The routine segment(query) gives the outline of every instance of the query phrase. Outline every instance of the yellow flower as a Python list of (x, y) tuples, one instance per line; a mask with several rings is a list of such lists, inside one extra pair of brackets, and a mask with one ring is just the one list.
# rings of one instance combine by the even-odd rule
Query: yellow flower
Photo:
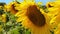
[[(49, 24), (50, 19), (47, 15), (47, 14), (42, 11), (44, 10), (40, 10), (40, 9), (36, 4), (35, 2), (24, 2), (20, 4), (20, 9), (23, 10), (23, 13), (19, 13), (24, 15), (20, 15), (21, 19), (20, 17), (19, 20), (24, 19), (22, 21), (22, 25), (27, 28), (31, 29), (31, 34), (52, 34), (50, 32), (50, 28), (51, 28)], [(17, 15), (19, 15), (18, 13)], [(21, 16), (22, 16), (22, 17), (21, 18)]]
[[(51, 34), (49, 30), (50, 29), (49, 20), (49, 19), (46, 14), (38, 12), (41, 10), (38, 10), (36, 5), (34, 5), (27, 8), (27, 10), (26, 17), (22, 24), (23, 24), (23, 26), (27, 27), (25, 28), (30, 28), (32, 32), (32, 34), (47, 34)], [(47, 33), (47, 32), (48, 32), (49, 33)]]
[(60, 11), (59, 6), (58, 8), (59, 5), (55, 2), (48, 2), (46, 5), (47, 8), (49, 12), (48, 11), (48, 15), (52, 18), (54, 18)]
[(19, 3), (15, 2), (12, 2), (8, 5), (7, 6), (7, 11), (9, 11), (13, 14), (16, 14), (18, 12), (15, 8), (15, 5)]
[(2, 22), (4, 22), (5, 24), (6, 20), (6, 14), (2, 14)]
[(51, 18), (50, 24), (54, 27), (51, 28), (56, 28), (54, 30), (54, 34), (60, 34), (60, 29), (59, 31), (60, 27), (59, 29), (60, 25), (60, 1), (58, 0), (55, 1), (51, 3), (50, 1), (49, 5), (53, 7), (49, 7), (48, 8), (48, 4), (47, 5), (48, 9), (47, 7), (48, 11), (49, 11), (48, 14)]
[[(47, 9), (48, 9), (49, 12), (48, 12), (48, 14), (52, 18), (52, 21), (54, 19), (55, 21), (57, 21), (58, 24), (58, 21), (57, 21), (59, 19), (58, 17), (59, 17), (59, 13), (60, 13), (60, 1), (57, 0), (53, 2), (49, 2), (49, 3), (47, 3), (47, 7), (48, 7)], [(49, 5), (53, 7), (48, 7)], [(58, 16), (57, 16), (58, 15)], [(57, 18), (58, 18), (58, 19)]]

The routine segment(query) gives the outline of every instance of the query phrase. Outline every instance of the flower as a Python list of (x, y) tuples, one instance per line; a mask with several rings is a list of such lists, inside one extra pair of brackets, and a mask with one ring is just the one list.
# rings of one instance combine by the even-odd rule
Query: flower
[(10, 13), (15, 14), (19, 11), (15, 9), (15, 5), (19, 3), (15, 2), (12, 2), (8, 5), (7, 6), (7, 11), (10, 11)]
[(2, 22), (6, 23), (6, 14), (2, 14)]
[[(47, 20), (46, 16), (47, 17), (45, 14), (42, 14), (38, 13), (38, 10), (35, 5), (32, 6), (27, 8), (27, 12), (26, 15), (27, 17), (23, 23), (23, 27), (24, 26), (31, 29), (32, 30), (32, 34), (46, 34), (50, 34), (49, 29), (50, 29), (48, 23), (50, 22), (48, 20), (50, 19)], [(36, 11), (36, 12), (35, 13), (35, 11)], [(46, 29), (46, 27), (47, 27), (47, 28)], [(44, 32), (43, 33), (43, 31), (44, 31)], [(47, 33), (47, 32), (48, 32), (49, 33)]]
[[(26, 28), (32, 29), (31, 30), (31, 34), (51, 34), (50, 30), (50, 26), (49, 23), (50, 19), (45, 12), (41, 11), (39, 7), (37, 6), (35, 2), (24, 2), (20, 4), (20, 9), (23, 10), (24, 14), (23, 12), (23, 15), (22, 15), (19, 17), (23, 16), (22, 25)], [(22, 14), (22, 13), (21, 13), (21, 14)]]
[(47, 8), (49, 12), (47, 14), (52, 18), (53, 18), (57, 15), (58, 15), (60, 11), (59, 8), (60, 5), (58, 3), (60, 2), (56, 3), (56, 1), (54, 2), (48, 2), (46, 5)]

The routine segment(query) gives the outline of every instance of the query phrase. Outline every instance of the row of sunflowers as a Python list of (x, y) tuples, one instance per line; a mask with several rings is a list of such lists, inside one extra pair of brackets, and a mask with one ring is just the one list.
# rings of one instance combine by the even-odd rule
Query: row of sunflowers
[(21, 2), (19, 2), (15, 0), (15, 1), (8, 3), (10, 4), (0, 3), (0, 34), (60, 34), (60, 0), (55, 0), (52, 2), (47, 2), (46, 5), (42, 5), (42, 2), (40, 2), (36, 3), (35, 0), (24, 0)]

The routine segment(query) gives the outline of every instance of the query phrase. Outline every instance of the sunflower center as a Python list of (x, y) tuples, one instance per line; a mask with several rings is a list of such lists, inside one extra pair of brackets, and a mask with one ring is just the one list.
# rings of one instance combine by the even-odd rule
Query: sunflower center
[(46, 22), (44, 21), (46, 21), (44, 15), (42, 14), (41, 13), (39, 9), (38, 9), (36, 5), (32, 5), (34, 6), (29, 6), (27, 9), (27, 13), (26, 14), (31, 22), (35, 25), (38, 26), (44, 26)]

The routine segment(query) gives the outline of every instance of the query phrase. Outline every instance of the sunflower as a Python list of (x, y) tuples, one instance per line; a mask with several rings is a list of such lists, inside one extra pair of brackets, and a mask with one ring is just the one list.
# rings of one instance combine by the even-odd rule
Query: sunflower
[[(60, 34), (60, 29), (59, 31), (60, 27), (59, 29), (60, 25), (60, 0), (55, 0), (57, 1), (51, 2), (54, 4), (53, 7), (49, 7), (48, 10), (51, 12), (48, 12), (48, 16), (50, 14), (52, 18), (51, 21), (50, 22), (54, 29), (54, 34)], [(52, 5), (50, 2), (49, 4)], [(53, 16), (54, 17), (52, 17), (52, 16)]]
[(19, 11), (15, 9), (15, 5), (19, 3), (16, 2), (12, 2), (8, 5), (7, 6), (7, 11), (10, 11), (11, 14), (15, 14)]
[[(47, 2), (46, 6), (48, 11), (50, 12), (46, 13), (52, 18), (54, 18), (59, 12), (59, 8), (56, 7), (56, 2)], [(57, 12), (57, 10), (58, 10), (58, 11)]]
[(56, 0), (57, 1), (47, 3), (47, 8), (50, 4), (50, 6), (53, 6), (46, 9), (48, 9), (48, 12), (49, 10), (48, 14), (52, 19), (51, 18), (51, 23), (53, 21), (57, 22), (55, 21), (59, 22), (59, 18), (60, 12), (60, 6), (59, 8), (60, 4), (60, 1)]
[(4, 22), (5, 24), (6, 20), (6, 14), (2, 14), (2, 22)]
[(24, 12), (22, 16), (21, 14), (20, 17), (23, 16), (22, 25), (26, 28), (31, 29), (31, 34), (51, 34), (50, 30), (50, 26), (49, 23), (50, 19), (47, 15), (47, 14), (42, 11), (42, 8), (40, 11), (40, 8), (35, 4), (37, 3), (31, 1), (29, 2), (24, 2), (20, 4), (20, 9)]
[(6, 20), (6, 15), (4, 11), (4, 6), (0, 6), (0, 21), (4, 22), (5, 24)]

